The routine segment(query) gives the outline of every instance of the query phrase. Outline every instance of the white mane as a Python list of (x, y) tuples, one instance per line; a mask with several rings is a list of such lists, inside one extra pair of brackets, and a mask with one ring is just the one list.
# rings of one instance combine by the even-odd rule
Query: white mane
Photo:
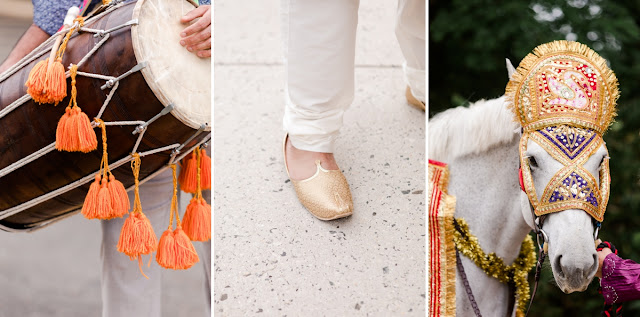
[(450, 163), (453, 159), (464, 155), (481, 153), (494, 146), (512, 141), (519, 136), (518, 132), (519, 124), (515, 122), (513, 112), (507, 108), (505, 96), (495, 99), (478, 101), (472, 104), (468, 108), (463, 106), (450, 109), (436, 115), (428, 122), (428, 158), (446, 163)]

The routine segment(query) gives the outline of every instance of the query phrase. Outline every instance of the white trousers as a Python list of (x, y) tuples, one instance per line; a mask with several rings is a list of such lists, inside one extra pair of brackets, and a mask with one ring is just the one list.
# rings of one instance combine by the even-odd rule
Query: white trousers
[[(163, 268), (158, 265), (154, 257), (151, 261), (151, 267), (147, 267), (149, 255), (143, 256), (144, 263), (143, 270), (149, 279), (145, 278), (140, 272), (137, 261), (131, 261), (128, 256), (117, 251), (117, 246), (122, 226), (128, 215), (123, 216), (125, 217), (102, 221), (102, 245), (101, 249), (102, 271), (101, 283), (102, 287), (102, 317), (131, 317), (135, 316), (156, 317), (161, 317), (161, 301), (162, 293), (161, 276)], [(169, 169), (140, 186), (140, 197), (142, 204), (142, 210), (150, 221), (159, 239), (169, 223), (169, 215), (173, 190), (172, 171)], [(202, 243), (195, 242), (196, 247), (205, 270), (204, 287), (206, 302), (202, 305), (207, 305), (206, 316), (210, 316), (210, 296), (211, 246), (210, 242)], [(192, 196), (181, 192), (179, 196), (180, 205), (179, 209), (182, 214)], [(129, 191), (130, 211), (134, 200), (134, 193)], [(210, 204), (210, 191), (203, 191), (203, 195)], [(204, 247), (198, 249), (199, 244)]]
[[(285, 94), (285, 110), (283, 125), (294, 147), (309, 151), (330, 153), (334, 151), (334, 143), (343, 124), (343, 114), (354, 99), (354, 72), (356, 29), (357, 29), (359, 0), (282, 0), (281, 5), (282, 30), (286, 79)], [(396, 35), (405, 59), (403, 65), (406, 83), (410, 86), (414, 96), (420, 100), (425, 101), (425, 0), (399, 0), (396, 26)]]

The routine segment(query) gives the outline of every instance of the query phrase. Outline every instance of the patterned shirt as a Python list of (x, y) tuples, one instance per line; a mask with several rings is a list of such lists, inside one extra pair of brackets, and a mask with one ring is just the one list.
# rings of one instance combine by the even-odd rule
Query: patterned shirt
[[(82, 0), (32, 0), (34, 10), (33, 19), (34, 24), (50, 35), (52, 35), (60, 29), (69, 8), (73, 6), (81, 6), (83, 2)], [(87, 12), (90, 12), (95, 6), (101, 4), (102, 0), (90, 0), (88, 6)], [(207, 5), (211, 3), (211, 0), (201, 0), (200, 5)], [(176, 0), (168, 0), (172, 2)]]

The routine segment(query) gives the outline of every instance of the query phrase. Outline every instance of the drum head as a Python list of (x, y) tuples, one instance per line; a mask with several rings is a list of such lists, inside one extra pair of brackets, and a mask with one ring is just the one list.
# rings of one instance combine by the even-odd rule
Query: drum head
[(203, 124), (207, 124), (207, 130), (211, 130), (211, 59), (198, 57), (180, 45), (180, 34), (186, 26), (180, 23), (180, 18), (195, 8), (193, 4), (186, 0), (139, 0), (133, 14), (133, 18), (138, 20), (138, 25), (132, 27), (133, 48), (138, 62), (148, 62), (147, 66), (141, 71), (147, 83), (160, 101), (166, 106), (173, 104), (174, 108), (171, 113), (184, 124), (196, 129)]

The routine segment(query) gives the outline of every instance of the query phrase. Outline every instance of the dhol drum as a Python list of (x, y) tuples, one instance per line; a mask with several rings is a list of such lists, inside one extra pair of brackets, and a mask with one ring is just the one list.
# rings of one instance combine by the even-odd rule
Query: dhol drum
[[(138, 152), (142, 156), (141, 183), (165, 169), (169, 163), (178, 161), (195, 147), (209, 142), (211, 138), (211, 60), (198, 58), (179, 45), (180, 33), (185, 26), (180, 23), (180, 17), (195, 8), (191, 2), (184, 0), (157, 0), (115, 1), (95, 12), (69, 40), (63, 60), (63, 65), (78, 64), (77, 103), (90, 118), (99, 118), (107, 124), (107, 132), (109, 165), (116, 178), (130, 190), (135, 182), (130, 168), (131, 152)], [(69, 101), (71, 84), (68, 78), (68, 97), (57, 105), (35, 103), (27, 93), (25, 83), (31, 70), (37, 62), (47, 58), (55, 39), (55, 35), (0, 76), (0, 229), (8, 231), (25, 231), (37, 229), (73, 214), (79, 210), (100, 166), (102, 151), (100, 128), (94, 129), (98, 137), (98, 149), (88, 153), (72, 152), (61, 152), (55, 149), (56, 126)]]

